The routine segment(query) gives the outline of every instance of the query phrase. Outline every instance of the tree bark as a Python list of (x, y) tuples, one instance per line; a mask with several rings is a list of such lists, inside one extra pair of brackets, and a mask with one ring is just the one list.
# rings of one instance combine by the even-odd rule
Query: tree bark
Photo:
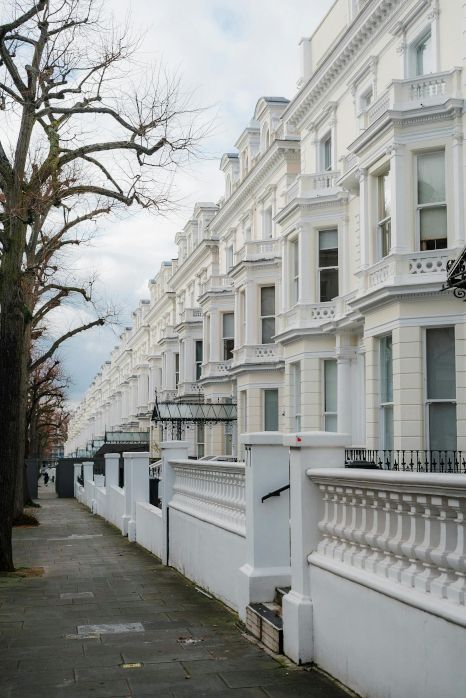
[(14, 570), (11, 539), (14, 508), (15, 487), (18, 468), (18, 442), (23, 440), (23, 435), (17, 431), (22, 422), (21, 409), (21, 393), (23, 365), (25, 318), (25, 308), (22, 295), (21, 278), (21, 263), (25, 232), (17, 217), (11, 231), (10, 243), (3, 251), (0, 281), (0, 345), (3, 349), (0, 353), (0, 571), (10, 571)]

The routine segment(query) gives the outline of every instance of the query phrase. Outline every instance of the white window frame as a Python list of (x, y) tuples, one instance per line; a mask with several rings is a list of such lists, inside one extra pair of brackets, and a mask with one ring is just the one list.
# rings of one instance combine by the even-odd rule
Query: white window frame
[[(317, 297), (319, 300), (319, 302), (325, 302), (321, 300), (321, 289), (320, 276), (322, 270), (327, 270), (332, 269), (338, 271), (338, 294), (334, 298), (338, 297), (340, 290), (339, 265), (335, 266), (331, 266), (323, 267), (320, 266), (320, 233), (328, 231), (336, 231), (337, 235), (337, 245), (338, 261), (340, 261), (339, 238), (339, 233), (338, 226), (330, 228), (319, 228), (317, 232), (317, 261), (318, 265), (317, 284), (318, 284), (317, 291)], [(327, 302), (332, 302), (330, 301), (324, 301)]]
[[(336, 428), (334, 433), (338, 431), (338, 411), (326, 411), (326, 395), (325, 372), (325, 366), (326, 362), (331, 361), (335, 363), (337, 368), (337, 362), (336, 358), (330, 357), (326, 357), (321, 362), (321, 392), (322, 398), (321, 402), (322, 406), (322, 425), (323, 431), (327, 431), (326, 427), (327, 417), (334, 416), (336, 417)], [(337, 383), (336, 387), (337, 395), (338, 400), (338, 370), (337, 372)]]
[(301, 367), (301, 361), (297, 361), (290, 364), (290, 383), (292, 424), (289, 426), (297, 432), (301, 431), (302, 427), (302, 402), (301, 379), (302, 374)]
[[(394, 450), (394, 444), (388, 445), (385, 438), (386, 434), (386, 417), (387, 413), (391, 408), (392, 428), (393, 431), (394, 417), (393, 386), (393, 337), (391, 333), (386, 335), (381, 335), (378, 339), (378, 359), (379, 369), (378, 373), (379, 381), (379, 442), (381, 446), (381, 450)], [(392, 401), (383, 401), (382, 396), (382, 341), (388, 337), (391, 337), (392, 343)]]
[[(445, 208), (447, 225), (446, 248), (435, 248), (438, 249), (447, 249), (449, 245), (448, 238), (448, 214), (447, 175), (447, 156), (445, 146), (427, 151), (420, 152), (415, 155), (415, 178), (416, 216), (416, 244), (417, 250), (421, 251), (421, 210)], [(444, 183), (445, 193), (445, 200), (437, 202), (430, 202), (426, 204), (419, 204), (418, 199), (418, 163), (419, 159), (426, 155), (443, 152), (444, 158), (444, 163), (445, 179)]]
[[(389, 186), (391, 189), (391, 178), (393, 174), (390, 164), (388, 169), (382, 170), (379, 174), (375, 175), (377, 191), (376, 190), (377, 213), (377, 225), (376, 223), (377, 236), (376, 247), (378, 260), (382, 259), (390, 254), (392, 243), (392, 239), (391, 224), (392, 220), (391, 211), (389, 216), (386, 215), (381, 218), (381, 179), (389, 175), (390, 177), (389, 182)], [(390, 244), (386, 254), (383, 254), (383, 226), (387, 225), (388, 222), (390, 225)]]
[[(431, 329), (453, 328), (454, 343), (455, 351), (455, 360), (456, 358), (456, 325), (447, 324), (445, 325), (435, 325), (424, 328), (422, 339), (423, 363), (424, 413), (424, 419), (425, 449), (430, 451), (430, 423), (429, 406), (434, 403), (439, 404), (443, 403), (455, 405), (456, 419), (458, 419), (457, 414), (458, 401), (455, 395), (455, 399), (451, 398), (439, 399), (441, 398), (428, 398), (427, 355), (427, 331)], [(457, 368), (455, 365), (455, 394), (457, 395), (458, 386), (457, 381)], [(454, 450), (457, 450), (457, 444)], [(458, 433), (457, 435), (457, 443), (458, 441)]]
[(279, 422), (280, 414), (279, 416), (280, 393), (278, 387), (272, 387), (268, 388), (264, 388), (262, 391), (262, 400), (263, 412), (262, 410), (263, 418), (263, 431), (276, 431), (274, 430), (266, 430), (266, 392), (276, 392), (277, 396), (277, 406), (276, 419), (277, 431), (279, 428)]
[(175, 389), (178, 389), (180, 376), (180, 352), (174, 352), (175, 375)]
[(202, 459), (205, 455), (205, 424), (201, 423), (196, 423), (196, 453), (197, 457)]
[[(333, 170), (333, 134), (331, 129), (321, 138), (320, 143), (320, 172), (329, 172)], [(327, 145), (329, 143), (330, 162), (326, 165)]]
[(225, 251), (225, 255), (226, 271), (228, 272), (234, 265), (234, 247), (232, 243), (228, 245), (227, 244)]
[(248, 413), (247, 394), (247, 390), (240, 390), (240, 401), (241, 417), (241, 421), (242, 433), (247, 433), (248, 427)]
[(233, 340), (233, 350), (234, 348), (234, 328), (233, 331), (233, 336), (224, 336), (224, 317), (227, 315), (233, 315), (233, 329), (234, 327), (234, 312), (227, 311), (222, 314), (221, 318), (222, 328), (222, 360), (230, 360), (226, 356), (226, 342)]
[[(267, 319), (273, 318), (275, 327), (274, 328), (274, 335), (276, 328), (276, 289), (275, 284), (267, 284), (259, 287), (259, 294), (260, 316), (260, 328), (261, 344), (265, 344), (264, 343), (263, 321)], [(262, 315), (262, 288), (273, 288), (274, 294), (274, 305), (275, 313), (272, 315)], [(273, 344), (274, 340), (272, 338), (268, 344)]]
[[(198, 339), (196, 340), (195, 341), (195, 371), (196, 381), (200, 379), (202, 375), (203, 353), (203, 341), (202, 339)], [(202, 357), (199, 361), (197, 358), (197, 348), (199, 342), (201, 345), (201, 351)]]
[(268, 205), (270, 206), (265, 207), (262, 213), (262, 239), (267, 240), (273, 238), (273, 212), (272, 205)]
[(299, 266), (300, 262), (299, 257), (299, 236), (297, 236), (290, 241), (289, 253), (290, 271), (290, 306), (296, 305), (299, 301)]

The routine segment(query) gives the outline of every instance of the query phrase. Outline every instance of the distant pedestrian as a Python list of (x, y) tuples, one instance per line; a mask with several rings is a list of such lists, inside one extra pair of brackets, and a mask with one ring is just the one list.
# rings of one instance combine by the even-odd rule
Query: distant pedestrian
[(47, 488), (49, 480), (49, 475), (46, 471), (44, 474), (44, 484)]

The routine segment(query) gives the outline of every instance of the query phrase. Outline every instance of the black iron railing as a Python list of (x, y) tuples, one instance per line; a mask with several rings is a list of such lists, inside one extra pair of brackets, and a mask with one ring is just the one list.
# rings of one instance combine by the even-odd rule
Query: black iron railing
[(354, 467), (358, 462), (371, 464), (380, 469), (397, 471), (416, 472), (449, 473), (466, 474), (466, 452), (450, 450), (376, 450), (361, 448), (353, 448), (345, 450), (345, 465)]

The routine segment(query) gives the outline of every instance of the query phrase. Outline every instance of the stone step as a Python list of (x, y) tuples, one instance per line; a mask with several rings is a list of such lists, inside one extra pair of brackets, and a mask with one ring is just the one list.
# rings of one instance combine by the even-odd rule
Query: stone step
[(283, 598), (291, 589), (291, 587), (286, 586), (288, 587), (276, 587), (274, 600), (276, 604), (278, 604), (281, 608)]
[(248, 606), (246, 610), (246, 625), (250, 633), (259, 640), (269, 649), (278, 655), (283, 652), (283, 634), (281, 612), (281, 607), (272, 601), (271, 603), (253, 603)]

